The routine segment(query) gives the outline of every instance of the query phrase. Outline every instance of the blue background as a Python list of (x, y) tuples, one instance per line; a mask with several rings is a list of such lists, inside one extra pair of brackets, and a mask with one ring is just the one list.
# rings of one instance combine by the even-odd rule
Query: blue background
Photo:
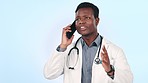
[[(78, 4), (85, 0), (61, 0), (63, 1), (55, 0), (1, 0), (0, 3), (0, 83), (63, 83), (62, 76), (54, 80), (48, 80), (44, 78), (43, 71), (44, 65), (47, 60), (50, 56), (54, 49), (60, 44), (61, 38), (61, 34), (62, 28), (70, 24), (74, 19), (75, 14), (74, 12)], [(148, 43), (147, 45), (148, 39), (148, 10), (147, 12), (148, 4), (148, 0), (86, 0), (93, 3), (99, 7), (100, 11), (100, 23), (98, 27), (98, 31), (109, 40), (111, 41), (123, 49), (126, 55), (127, 59), (129, 63), (134, 76), (134, 83), (144, 83), (148, 81), (147, 77), (148, 73)], [(74, 41), (80, 36), (76, 32)]]

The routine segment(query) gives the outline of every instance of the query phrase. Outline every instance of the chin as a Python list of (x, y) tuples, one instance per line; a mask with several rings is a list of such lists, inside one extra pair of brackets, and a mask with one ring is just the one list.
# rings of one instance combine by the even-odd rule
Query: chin
[(90, 35), (88, 34), (84, 33), (86, 34), (81, 34), (81, 35), (86, 37)]
[(83, 31), (84, 32), (78, 32), (79, 34), (83, 36), (88, 35), (88, 33)]

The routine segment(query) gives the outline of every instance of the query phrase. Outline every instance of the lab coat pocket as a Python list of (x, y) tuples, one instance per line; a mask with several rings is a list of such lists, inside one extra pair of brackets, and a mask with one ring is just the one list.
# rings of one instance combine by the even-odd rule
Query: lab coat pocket
[(94, 64), (92, 72), (92, 80), (93, 78), (92, 83), (106, 83), (106, 76), (107, 76), (105, 71), (104, 70), (103, 66), (101, 65), (103, 64)]

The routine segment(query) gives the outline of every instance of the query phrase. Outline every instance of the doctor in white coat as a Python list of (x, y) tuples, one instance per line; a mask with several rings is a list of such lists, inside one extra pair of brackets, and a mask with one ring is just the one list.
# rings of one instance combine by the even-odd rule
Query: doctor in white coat
[[(48, 79), (53, 79), (58, 77), (63, 74), (64, 83), (132, 83), (133, 81), (133, 76), (128, 63), (124, 54), (123, 50), (117, 46), (100, 35), (97, 30), (97, 24), (98, 26), (100, 20), (99, 17), (99, 11), (98, 7), (91, 3), (87, 2), (84, 2), (79, 4), (75, 12), (75, 17), (76, 21), (75, 23), (76, 29), (79, 34), (81, 34), (81, 36), (76, 42), (72, 43), (72, 41), (74, 37), (74, 34), (69, 40), (66, 35), (67, 32), (71, 32), (70, 25), (64, 28), (63, 29), (61, 43), (54, 52), (50, 58), (45, 65), (44, 70), (44, 76)], [(76, 49), (71, 49), (74, 48)]]

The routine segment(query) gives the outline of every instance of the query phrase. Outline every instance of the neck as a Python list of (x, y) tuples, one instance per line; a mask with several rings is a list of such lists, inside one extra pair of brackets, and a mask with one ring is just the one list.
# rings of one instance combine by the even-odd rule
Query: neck
[(90, 35), (84, 36), (82, 36), (83, 39), (88, 46), (90, 46), (91, 43), (96, 39), (99, 34), (100, 33), (95, 33)]

